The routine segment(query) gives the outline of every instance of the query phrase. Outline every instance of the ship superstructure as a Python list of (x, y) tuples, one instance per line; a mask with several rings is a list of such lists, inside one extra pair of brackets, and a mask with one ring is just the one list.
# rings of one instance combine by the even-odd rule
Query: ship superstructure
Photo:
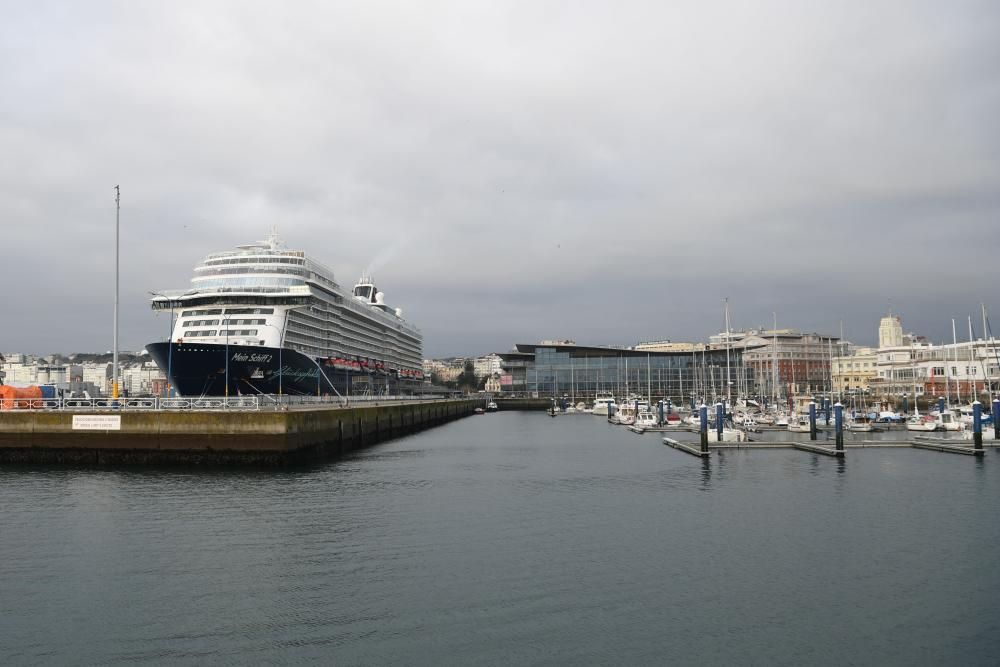
[[(154, 310), (171, 310), (175, 317), (170, 342), (147, 345), (158, 364), (172, 376), (170, 381), (182, 395), (214, 395), (228, 393), (325, 393), (349, 391), (360, 384), (391, 388), (395, 383), (421, 380), (422, 337), (418, 329), (405, 320), (401, 309), (389, 306), (370, 275), (364, 275), (351, 291), (339, 285), (332, 270), (299, 250), (288, 250), (273, 231), (266, 240), (207, 256), (196, 268), (188, 290), (155, 292), (152, 302)], [(226, 375), (219, 378), (219, 361)]]

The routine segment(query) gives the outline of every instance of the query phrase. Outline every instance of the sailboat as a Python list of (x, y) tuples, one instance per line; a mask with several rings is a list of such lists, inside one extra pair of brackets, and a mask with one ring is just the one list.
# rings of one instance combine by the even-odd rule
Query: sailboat
[(923, 432), (936, 430), (938, 425), (936, 419), (931, 415), (920, 415), (919, 410), (918, 397), (916, 383), (916, 357), (911, 343), (911, 359), (913, 362), (913, 383), (914, 413), (906, 422), (906, 429), (909, 431), (919, 431)]

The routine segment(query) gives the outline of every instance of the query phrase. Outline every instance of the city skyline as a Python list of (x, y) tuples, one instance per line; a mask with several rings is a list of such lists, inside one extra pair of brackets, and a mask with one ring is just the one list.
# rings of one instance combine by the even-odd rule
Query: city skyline
[(0, 219), (4, 219), (3, 275), (11, 281), (0, 299), (5, 324), (0, 350), (42, 354), (111, 348), (115, 184), (122, 185), (121, 349), (135, 349), (166, 336), (167, 321), (149, 310), (148, 291), (183, 288), (202, 256), (262, 238), (275, 225), (290, 247), (307, 249), (349, 287), (366, 268), (373, 271), (388, 300), (424, 331), (424, 357), (481, 354), (540, 339), (572, 338), (583, 344), (630, 344), (649, 339), (700, 340), (723, 329), (723, 300), (728, 296), (734, 328), (787, 327), (845, 337), (860, 344), (873, 343), (879, 318), (892, 308), (906, 328), (936, 343), (950, 341), (952, 317), (963, 339), (969, 314), (979, 332), (979, 304), (995, 311), (992, 287), (1000, 277), (995, 226), (1000, 210), (1000, 97), (992, 65), (1000, 59), (999, 8), (990, 3), (882, 3), (862, 8), (773, 2), (708, 9), (698, 3), (627, 3), (611, 8), (503, 3), (419, 6), (298, 4), (297, 10), (220, 4), (185, 12), (165, 2), (123, 12), (114, 4), (12, 6), (0, 31), (5, 57), (0, 123), (7, 158), (0, 167)]

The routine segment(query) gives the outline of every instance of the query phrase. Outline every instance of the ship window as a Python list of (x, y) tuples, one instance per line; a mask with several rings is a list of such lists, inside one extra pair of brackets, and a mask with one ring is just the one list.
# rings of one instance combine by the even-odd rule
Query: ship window
[(225, 311), (226, 314), (274, 314), (274, 308), (227, 308)]

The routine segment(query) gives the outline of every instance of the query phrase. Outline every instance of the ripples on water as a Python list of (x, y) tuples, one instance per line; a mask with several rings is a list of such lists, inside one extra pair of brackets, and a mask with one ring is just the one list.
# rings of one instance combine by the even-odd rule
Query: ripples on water
[(114, 470), (13, 467), (0, 470), (0, 656), (2, 664), (260, 663), (417, 664), (998, 664), (1000, 660), (1000, 544), (998, 451), (980, 460), (931, 452), (893, 449), (850, 450), (846, 463), (797, 451), (728, 451), (706, 463), (661, 445), (657, 435), (635, 435), (586, 415), (551, 419), (536, 413), (499, 413), (465, 420), (372, 448), (321, 467), (287, 471)]

